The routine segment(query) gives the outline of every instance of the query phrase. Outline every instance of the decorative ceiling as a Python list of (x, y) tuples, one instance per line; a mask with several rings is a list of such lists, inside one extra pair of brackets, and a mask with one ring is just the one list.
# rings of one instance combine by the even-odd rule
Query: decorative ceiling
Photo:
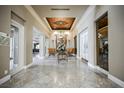
[(75, 18), (73, 17), (62, 17), (64, 18), (60, 17), (52, 17), (50, 18), (48, 17), (46, 18), (52, 30), (70, 30), (75, 20)]

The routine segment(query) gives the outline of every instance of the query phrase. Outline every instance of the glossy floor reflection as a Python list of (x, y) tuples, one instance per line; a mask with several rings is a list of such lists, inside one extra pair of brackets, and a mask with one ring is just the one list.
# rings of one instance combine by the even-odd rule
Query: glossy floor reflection
[(64, 61), (62, 61), (58, 64), (56, 59), (55, 57), (51, 57), (44, 59), (44, 60), (37, 56), (33, 59), (34, 63), (31, 67), (30, 67), (27, 69), (22, 71), (15, 75), (7, 82), (1, 85), (0, 87), (9, 87), (26, 88), (62, 88), (97, 88), (101, 87), (102, 88), (121, 87), (119, 86), (107, 78), (106, 75), (103, 74), (88, 67), (86, 63), (82, 62), (81, 61), (74, 58), (69, 58), (69, 60), (68, 62)]

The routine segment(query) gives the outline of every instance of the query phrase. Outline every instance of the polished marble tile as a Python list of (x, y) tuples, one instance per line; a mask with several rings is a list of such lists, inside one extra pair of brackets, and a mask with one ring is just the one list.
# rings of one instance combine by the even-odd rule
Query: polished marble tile
[(95, 70), (94, 70), (87, 66), (87, 64), (81, 61), (76, 59), (77, 58), (69, 58), (68, 62), (63, 60), (58, 65), (57, 58), (55, 57), (51, 57), (43, 59), (42, 59), (38, 56), (37, 56), (32, 60), (34, 61), (32, 66), (27, 69), (23, 70), (15, 75), (8, 81), (0, 86), (1, 87), (19, 88), (117, 88), (121, 86), (119, 86), (107, 78), (107, 76)]

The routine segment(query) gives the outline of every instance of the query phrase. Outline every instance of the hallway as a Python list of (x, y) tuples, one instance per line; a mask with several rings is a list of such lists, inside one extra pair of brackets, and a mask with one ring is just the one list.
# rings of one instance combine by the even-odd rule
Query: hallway
[[(34, 87), (37, 88), (71, 88), (117, 88), (124, 87), (124, 74), (123, 70), (124, 66), (124, 30), (124, 6), (106, 5), (6, 5), (2, 6), (1, 4), (0, 9), (0, 70), (0, 87), (23, 88), (27, 87), (30, 88)], [(61, 61), (63, 59), (66, 61)]]
[(119, 86), (107, 78), (106, 75), (103, 74), (88, 67), (86, 63), (71, 57), (70, 57), (68, 62), (64, 61), (61, 61), (58, 65), (58, 63), (55, 57), (50, 56), (50, 57), (43, 60), (43, 59), (38, 58), (38, 56), (34, 58), (34, 62), (35, 61), (32, 66), (27, 69), (24, 70), (20, 72), (13, 76), (12, 77), (9, 81), (1, 85), (0, 87), (4, 87), (21, 88), (101, 88), (117, 88), (121, 87)]

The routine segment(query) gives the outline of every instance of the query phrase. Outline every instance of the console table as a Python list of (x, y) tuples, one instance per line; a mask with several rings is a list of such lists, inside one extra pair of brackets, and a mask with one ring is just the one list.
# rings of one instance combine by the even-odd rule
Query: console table
[(67, 52), (59, 52), (57, 53), (58, 63), (62, 60), (66, 60), (68, 63), (68, 56)]

